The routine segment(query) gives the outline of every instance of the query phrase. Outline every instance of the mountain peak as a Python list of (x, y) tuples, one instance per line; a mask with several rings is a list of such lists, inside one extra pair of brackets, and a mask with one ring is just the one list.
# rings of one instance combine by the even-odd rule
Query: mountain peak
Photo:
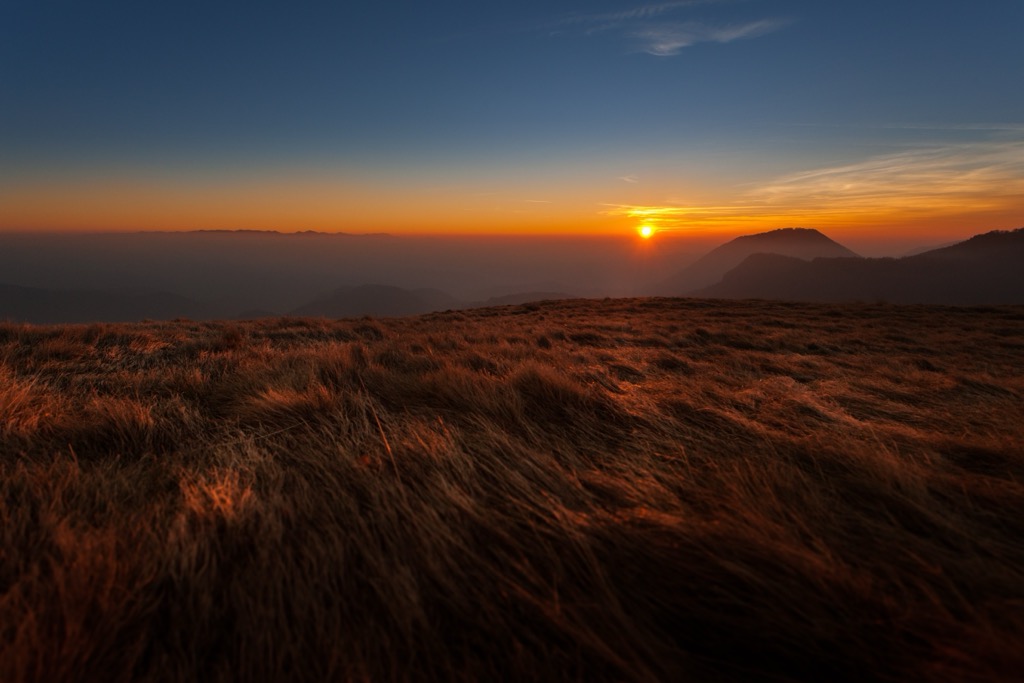
[(735, 238), (737, 240), (743, 240), (775, 237), (798, 236), (818, 236), (828, 239), (825, 235), (816, 229), (812, 228), (796, 227), (784, 227), (760, 233), (745, 235)]
[(775, 254), (809, 261), (816, 258), (831, 257), (854, 257), (859, 256), (814, 228), (788, 227), (755, 234), (740, 236), (716, 248), (686, 268), (664, 286), (665, 294), (678, 295), (706, 287), (719, 282), (726, 273), (736, 267), (751, 255), (761, 253)]
[(961, 257), (971, 254), (980, 254), (995, 251), (997, 255), (1006, 255), (1007, 248), (1018, 252), (1024, 245), (1024, 227), (1012, 230), (995, 230), (973, 236), (966, 240), (928, 251), (917, 254), (912, 258), (938, 258)]
[(787, 227), (749, 235), (740, 236), (725, 244), (721, 248), (726, 247), (730, 244), (736, 243), (746, 245), (751, 243), (799, 245), (804, 244), (809, 246), (833, 245), (843, 251), (843, 256), (856, 256), (857, 254), (847, 249), (816, 229), (797, 227)]
[(869, 301), (880, 300), (902, 304), (984, 305), (1024, 303), (1024, 278), (1019, 265), (1024, 262), (1024, 230), (986, 232), (953, 245), (902, 258), (824, 258), (811, 261), (765, 253), (753, 254), (725, 275), (718, 284), (699, 290), (699, 295), (715, 298), (756, 298), (810, 301)]

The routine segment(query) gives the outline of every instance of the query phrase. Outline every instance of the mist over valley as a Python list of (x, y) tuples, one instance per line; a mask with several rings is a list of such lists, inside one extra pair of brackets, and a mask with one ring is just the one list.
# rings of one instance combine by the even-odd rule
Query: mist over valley
[(705, 242), (668, 236), (650, 238), (434, 237), (240, 231), (108, 234), (0, 234), (0, 319), (37, 323), (116, 322), (150, 319), (235, 319), (281, 315), (338, 317), (415, 315), (435, 311), (551, 299), (621, 297), (644, 295), (777, 299), (799, 301), (889, 301), (894, 303), (995, 304), (1024, 302), (1024, 278), (1018, 265), (1024, 257), (1024, 230), (987, 233), (947, 247), (898, 258), (862, 258), (817, 230), (788, 228), (736, 238), (710, 249)]

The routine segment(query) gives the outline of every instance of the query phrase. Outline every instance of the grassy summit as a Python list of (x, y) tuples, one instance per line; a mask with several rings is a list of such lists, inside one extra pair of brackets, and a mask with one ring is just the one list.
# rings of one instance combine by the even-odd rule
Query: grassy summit
[(388, 320), (275, 319), (248, 323), (162, 323), (50, 327), (0, 326), (0, 681), (382, 680), (1012, 680), (1024, 666), (1024, 309), (814, 305), (639, 299), (553, 302)]

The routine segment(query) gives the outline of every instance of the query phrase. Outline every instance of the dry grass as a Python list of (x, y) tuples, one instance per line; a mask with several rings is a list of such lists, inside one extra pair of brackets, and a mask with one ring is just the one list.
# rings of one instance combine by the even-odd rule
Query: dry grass
[(564, 680), (1013, 680), (1024, 668), (1024, 309), (801, 305), (683, 300), (611, 300), (549, 303), (382, 321), (285, 319), (247, 323), (165, 323), (55, 327), (0, 325), (0, 681)]

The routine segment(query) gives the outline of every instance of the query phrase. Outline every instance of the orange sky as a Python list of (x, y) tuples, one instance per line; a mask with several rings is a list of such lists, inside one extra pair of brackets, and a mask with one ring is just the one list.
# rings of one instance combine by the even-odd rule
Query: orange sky
[(0, 231), (95, 231), (255, 229), (432, 234), (634, 234), (645, 222), (666, 236), (729, 237), (783, 227), (816, 228), (845, 244), (924, 246), (1024, 224), (1024, 90), (1018, 87), (1024, 49), (1021, 0), (946, 4), (925, 13), (914, 3), (851, 3), (792, 0), (768, 2), (591, 2), (319, 3), (118, 3), (97, 0), (52, 8), (48, 2), (0, 3), (0, 44), (18, 59), (0, 60)]
[(819, 166), (732, 183), (720, 174), (701, 183), (698, 168), (657, 175), (614, 177), (602, 168), (571, 167), (483, 170), (475, 177), (442, 169), (426, 169), (401, 177), (319, 169), (283, 171), (275, 174), (237, 172), (197, 177), (184, 173), (109, 170), (101, 175), (65, 173), (61, 179), (25, 176), (0, 187), (0, 231), (101, 231), (235, 229), (300, 230), (429, 234), (628, 234), (647, 224), (660, 236), (738, 236), (783, 227), (814, 227), (841, 241), (884, 246), (886, 242), (906, 244), (944, 242), (995, 229), (1012, 229), (1024, 224), (1024, 141), (910, 150), (833, 166)]

